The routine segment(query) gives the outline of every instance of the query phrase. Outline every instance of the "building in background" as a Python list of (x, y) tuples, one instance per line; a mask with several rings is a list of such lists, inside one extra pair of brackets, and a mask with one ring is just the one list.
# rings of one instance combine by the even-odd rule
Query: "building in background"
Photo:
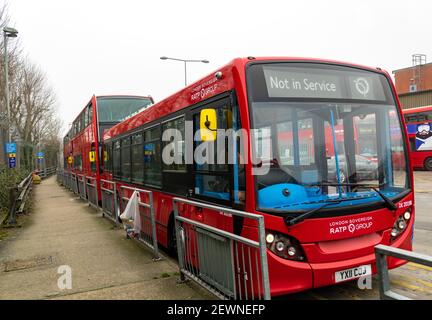
[(412, 57), (412, 66), (405, 68), (393, 71), (396, 89), (403, 109), (432, 105), (432, 63), (427, 63), (425, 54), (414, 54)]

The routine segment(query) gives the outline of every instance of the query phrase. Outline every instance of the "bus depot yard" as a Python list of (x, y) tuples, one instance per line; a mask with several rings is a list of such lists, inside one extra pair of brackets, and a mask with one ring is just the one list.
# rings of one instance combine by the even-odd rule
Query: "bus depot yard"
[[(155, 262), (148, 248), (125, 237), (124, 229), (116, 227), (75, 195), (57, 184), (53, 176), (34, 188), (35, 207), (24, 226), (14, 233), (13, 237), (0, 242), (0, 299), (177, 299), (182, 300), (216, 298), (192, 282), (180, 283), (177, 262), (163, 250), (161, 260)], [(430, 201), (432, 194), (432, 186), (431, 173), (426, 171), (415, 171), (415, 186), (416, 216), (414, 238), (414, 252), (432, 255), (430, 240), (432, 236), (432, 217), (430, 213)], [(410, 263), (390, 271), (391, 289), (412, 299), (432, 299), (431, 268), (413, 263)], [(294, 294), (281, 296), (275, 299), (353, 299), (357, 300), (370, 299), (379, 299), (377, 279), (375, 275), (371, 283), (363, 282), (360, 289), (357, 280)], [(72, 279), (69, 289), (67, 281), (62, 290), (59, 285), (65, 266), (71, 267)]]

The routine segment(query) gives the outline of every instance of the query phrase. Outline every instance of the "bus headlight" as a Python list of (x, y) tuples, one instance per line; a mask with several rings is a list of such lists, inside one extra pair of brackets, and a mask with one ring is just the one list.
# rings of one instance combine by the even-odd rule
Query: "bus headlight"
[(266, 242), (269, 244), (273, 243), (275, 238), (273, 234), (272, 233), (268, 233), (266, 236)]
[(280, 257), (288, 260), (305, 261), (305, 257), (302, 249), (299, 242), (295, 239), (286, 235), (281, 234), (277, 233), (269, 232), (266, 236), (266, 241), (268, 249), (275, 254)]
[(396, 239), (407, 227), (409, 221), (411, 217), (411, 212), (408, 210), (401, 215), (400, 215), (394, 224), (391, 233), (391, 239), (392, 241)]

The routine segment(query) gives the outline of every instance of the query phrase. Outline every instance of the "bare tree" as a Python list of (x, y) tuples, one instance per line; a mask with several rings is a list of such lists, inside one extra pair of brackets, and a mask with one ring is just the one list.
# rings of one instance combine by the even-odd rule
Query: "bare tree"
[[(0, 139), (3, 143), (6, 131), (3, 129), (9, 125), (12, 129), (12, 137), (14, 141), (20, 140), (22, 154), (21, 157), (22, 164), (30, 170), (34, 165), (36, 146), (52, 150), (58, 150), (60, 142), (60, 133), (61, 123), (57, 116), (56, 107), (56, 98), (54, 92), (47, 82), (47, 78), (40, 68), (23, 55), (18, 41), (14, 41), (12, 45), (8, 42), (8, 59), (10, 98), (10, 118), (6, 117), (5, 97), (4, 64), (3, 58), (0, 74), (0, 117), (0, 125), (3, 135)], [(0, 29), (9, 24), (10, 20), (7, 11), (7, 5), (0, 5)], [(0, 45), (4, 51), (4, 40), (0, 35)], [(4, 154), (2, 158), (0, 151), (0, 157), (3, 161)], [(56, 159), (55, 155), (50, 157)], [(56, 164), (54, 159), (52, 165)], [(4, 151), (3, 146), (0, 150)]]

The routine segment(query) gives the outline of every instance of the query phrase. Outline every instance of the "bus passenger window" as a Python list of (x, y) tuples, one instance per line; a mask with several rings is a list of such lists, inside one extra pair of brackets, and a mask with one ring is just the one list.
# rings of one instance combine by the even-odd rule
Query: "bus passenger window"
[(132, 156), (131, 160), (132, 164), (132, 181), (136, 183), (143, 183), (144, 175), (143, 161), (142, 157), (143, 141), (142, 133), (139, 133), (132, 136), (132, 145), (131, 149), (132, 151)]
[(145, 139), (143, 151), (144, 153), (144, 180), (146, 185), (161, 187), (162, 183), (162, 177), (161, 170), (162, 166), (161, 157), (160, 131), (159, 126), (150, 129), (145, 132)]
[(131, 141), (130, 137), (128, 137), (121, 140), (121, 159), (122, 175), (122, 179), (127, 180), (129, 181), (131, 177)]
[(175, 138), (171, 134), (171, 141), (163, 141), (163, 150), (169, 145), (173, 148), (171, 155), (173, 157), (180, 155), (181, 161), (174, 162), (170, 164), (163, 163), (163, 171), (179, 171), (186, 172), (185, 155), (185, 143), (184, 139), (185, 131), (185, 127), (184, 116), (167, 122), (162, 125), (162, 132), (166, 132), (166, 130), (172, 130), (173, 134), (175, 130), (182, 135), (177, 137), (177, 141), (174, 141)]
[(415, 143), (416, 138), (414, 137), (409, 139), (410, 150), (413, 151), (417, 151), (416, 148), (416, 141)]
[(119, 178), (121, 177), (121, 173), (120, 154), (120, 141), (116, 141), (114, 144), (113, 149), (113, 176), (117, 178)]

